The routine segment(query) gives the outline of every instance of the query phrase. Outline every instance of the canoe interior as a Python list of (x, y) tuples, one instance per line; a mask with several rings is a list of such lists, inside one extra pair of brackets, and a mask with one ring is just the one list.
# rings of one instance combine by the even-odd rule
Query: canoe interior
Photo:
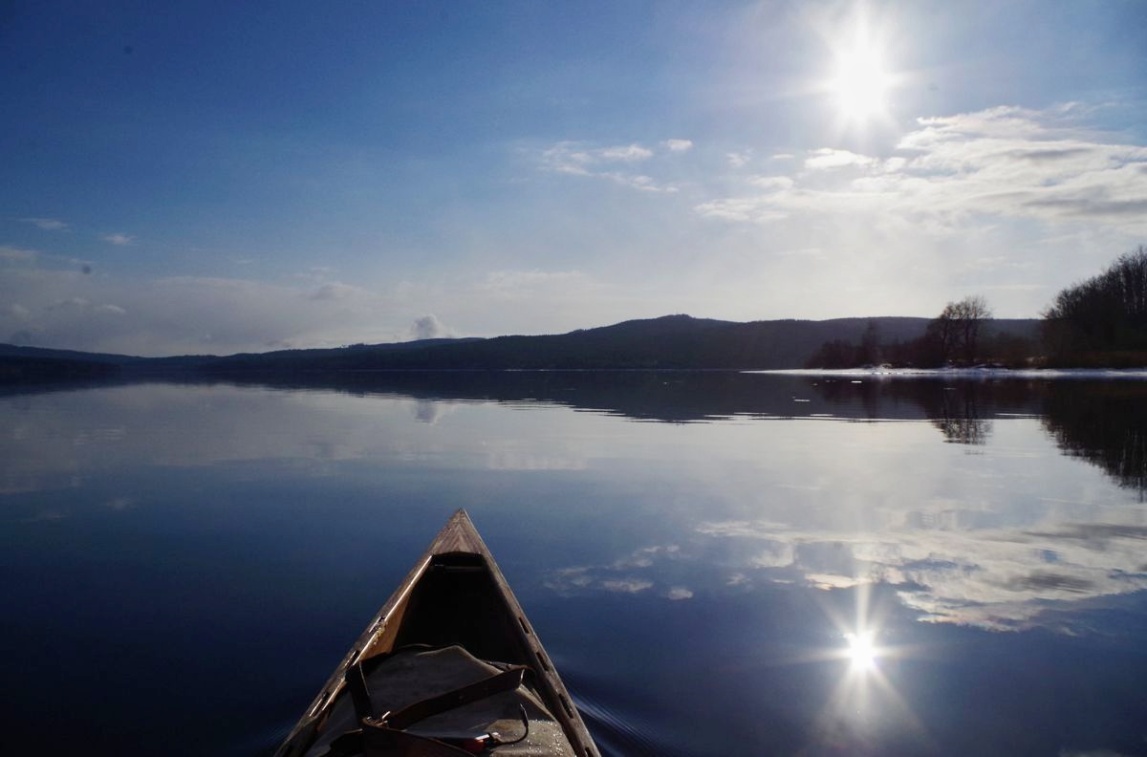
[[(506, 607), (495, 580), (479, 554), (453, 553), (434, 557), (407, 600), (405, 615), (407, 620), (399, 625), (393, 644), (394, 648), (417, 644), (436, 646), (461, 645), (477, 657), (520, 664), (532, 664), (530, 650), (520, 642), (524, 628), (512, 608)], [(367, 658), (387, 650), (374, 649), (367, 653)]]
[(419, 644), (440, 647), (458, 644), (478, 658), (528, 666), (533, 670), (537, 691), (563, 729), (576, 754), (597, 757), (597, 751), (569, 695), (481, 537), (464, 511), (459, 510), (448, 522), (402, 584), (373, 619), (276, 754), (282, 757), (302, 755), (323, 729), (326, 714), (339, 696), (343, 695), (345, 671), (353, 665), (406, 646)]

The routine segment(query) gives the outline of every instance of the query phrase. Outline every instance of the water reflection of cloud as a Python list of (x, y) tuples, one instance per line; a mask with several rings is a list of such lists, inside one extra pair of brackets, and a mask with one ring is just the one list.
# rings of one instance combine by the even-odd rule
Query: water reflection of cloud
[(440, 400), (420, 399), (413, 402), (413, 417), (420, 422), (433, 425), (447, 415), (453, 412), (458, 403)]
[(752, 558), (750, 564), (756, 568), (770, 568), (783, 567), (795, 563), (794, 545), (772, 540), (764, 540), (756, 556)]
[[(795, 583), (826, 588), (880, 583), (896, 587), (903, 603), (928, 620), (1007, 628), (1030, 624), (1055, 603), (1073, 604), (1147, 588), (1147, 512), (1098, 470), (1062, 455), (1039, 420), (1030, 417), (998, 420), (987, 443), (976, 448), (942, 444), (928, 423), (757, 422), (743, 421), (673, 426), (621, 422), (603, 415), (536, 406), (524, 410), (475, 401), (420, 403), (413, 398), (216, 386), (143, 385), (10, 398), (3, 402), (10, 433), (0, 435), (0, 493), (59, 492), (58, 500), (74, 507), (69, 487), (86, 486), (94, 476), (117, 484), (131, 471), (237, 464), (309, 477), (342, 475), (368, 460), (371, 470), (465, 471), (461, 479), (543, 487), (556, 508), (583, 506), (587, 486), (612, 509), (599, 511), (604, 527), (630, 528), (627, 512), (642, 516), (641, 536), (602, 564), (551, 577), (555, 588), (572, 591), (633, 590), (664, 598), (694, 599), (712, 591), (738, 591), (757, 583)], [(533, 476), (534, 471), (559, 471), (560, 476)], [(418, 423), (447, 415), (449, 423)]]
[(566, 594), (574, 594), (590, 591), (603, 591), (614, 593), (636, 594), (649, 591), (665, 598), (676, 601), (691, 599), (695, 591), (684, 585), (675, 577), (668, 577), (664, 569), (667, 561), (675, 560), (681, 552), (676, 545), (642, 547), (606, 566), (575, 566), (552, 571), (545, 580), (545, 585), (552, 590)]
[[(758, 572), (758, 579), (772, 580), (768, 572), (783, 569), (785, 578), (795, 571), (809, 584), (823, 588), (838, 588), (876, 581), (899, 587), (902, 602), (921, 612), (921, 619), (1002, 629), (1022, 627), (1035, 622), (1042, 610), (1054, 604), (1147, 589), (1142, 543), (1145, 527), (1079, 523), (1066, 525), (1061, 531), (1045, 533), (1002, 530), (978, 530), (923, 532), (902, 531), (877, 539), (860, 535), (847, 539), (806, 532), (779, 533), (773, 525), (764, 526), (757, 536), (745, 536), (745, 524), (736, 524), (737, 538), (766, 543), (769, 555), (784, 554), (776, 545), (787, 541), (791, 546), (792, 561), (772, 560)], [(708, 524), (698, 531), (716, 539), (725, 529), (719, 524)]]
[[(706, 522), (695, 528), (695, 538), (678, 544), (642, 547), (606, 565), (568, 568), (551, 574), (546, 586), (568, 594), (589, 591), (647, 591), (671, 599), (693, 598), (698, 590), (735, 590), (759, 583), (798, 583), (826, 590), (881, 584), (895, 588), (901, 604), (918, 612), (918, 620), (968, 625), (995, 630), (1014, 630), (1042, 624), (1044, 613), (1086, 600), (1120, 595), (1147, 589), (1147, 560), (1142, 556), (1147, 524), (1074, 523), (1043, 532), (1019, 529), (978, 529), (923, 531), (908, 529), (876, 536), (859, 534), (849, 536), (784, 528), (777, 523)], [(702, 575), (713, 568), (721, 573), (719, 581)], [(1057, 614), (1054, 627), (1065, 628), (1064, 616)]]
[(608, 579), (602, 582), (602, 588), (610, 592), (637, 593), (652, 588), (655, 584), (651, 581), (646, 579), (630, 578), (624, 579)]
[(275, 461), (314, 476), (334, 475), (340, 463), (371, 459), (393, 465), (473, 468), (492, 470), (580, 470), (586, 466), (586, 451), (566, 442), (566, 435), (555, 434), (553, 444), (537, 444), (532, 425), (513, 421), (540, 419), (542, 414), (506, 414), (497, 407), (478, 403), (354, 396), (337, 393), (277, 391), (230, 386), (187, 386), (171, 384), (129, 385), (4, 399), (3, 411), (11, 426), (0, 437), (0, 496), (73, 489), (86, 476), (148, 466), (192, 467)]

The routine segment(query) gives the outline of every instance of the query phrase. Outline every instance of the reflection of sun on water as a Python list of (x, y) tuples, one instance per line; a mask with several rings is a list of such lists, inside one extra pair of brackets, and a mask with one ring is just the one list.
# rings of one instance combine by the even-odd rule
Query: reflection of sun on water
[(877, 583), (862, 576), (856, 576), (857, 584), (848, 590), (827, 590), (824, 606), (827, 625), (822, 639), (829, 644), (809, 659), (831, 663), (833, 682), (825, 691), (826, 697), (810, 736), (817, 744), (828, 746), (831, 753), (847, 753), (850, 745), (859, 747), (853, 752), (871, 753), (870, 746), (879, 742), (889, 734), (925, 734), (925, 728), (898, 690), (906, 660), (922, 653), (919, 647), (906, 647), (898, 635), (893, 618), (895, 595), (877, 591)]

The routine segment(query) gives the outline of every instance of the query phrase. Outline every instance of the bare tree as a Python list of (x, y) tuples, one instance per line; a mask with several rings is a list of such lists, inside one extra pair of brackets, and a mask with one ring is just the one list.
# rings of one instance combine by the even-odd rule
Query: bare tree
[(979, 339), (983, 323), (992, 317), (992, 312), (986, 301), (981, 295), (967, 297), (957, 302), (949, 302), (939, 316), (928, 325), (928, 336), (937, 344), (942, 361), (960, 360), (969, 364), (975, 361), (979, 348)]
[(967, 297), (956, 304), (957, 307), (961, 348), (964, 360), (968, 363), (974, 362), (979, 354), (979, 339), (983, 323), (992, 317), (992, 312), (986, 301), (981, 295)]

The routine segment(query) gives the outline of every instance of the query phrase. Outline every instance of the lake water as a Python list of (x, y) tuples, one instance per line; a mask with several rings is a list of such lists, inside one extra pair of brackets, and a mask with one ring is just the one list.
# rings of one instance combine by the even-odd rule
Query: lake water
[[(1147, 755), (1147, 384), (1129, 381), (961, 381), (680, 373), (452, 373), (349, 376), (248, 385), (157, 383), (0, 395), (0, 543), (5, 753), (259, 754), (274, 748), (371, 617), (452, 511), (468, 509), (551, 654), (605, 753), (615, 755), (920, 754)], [(869, 638), (871, 654), (851, 656), (855, 640)]]

